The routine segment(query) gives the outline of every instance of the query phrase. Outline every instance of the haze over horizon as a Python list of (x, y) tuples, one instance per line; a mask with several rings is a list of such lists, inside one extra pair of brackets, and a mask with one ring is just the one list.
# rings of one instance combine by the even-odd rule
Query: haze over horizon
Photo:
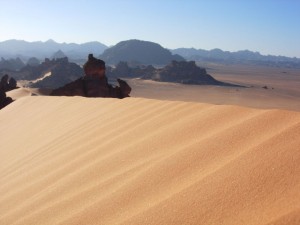
[(8, 2), (1, 1), (2, 12), (0, 18), (4, 23), (0, 25), (1, 30), (0, 41), (12, 39), (31, 41), (45, 41), (52, 39), (60, 43), (82, 43), (92, 41), (98, 41), (108, 46), (114, 45), (122, 40), (137, 39), (156, 42), (167, 48), (172, 49), (183, 47), (209, 50), (217, 48), (228, 51), (237, 51), (247, 49), (266, 55), (280, 55), (300, 58), (300, 47), (299, 43), (300, 31), (297, 27), (300, 22), (300, 2), (289, 0), (267, 0), (263, 2), (256, 0), (250, 2), (222, 1), (202, 1), (190, 0), (184, 2), (177, 0), (142, 2), (135, 0), (123, 1), (119, 0), (107, 1), (99, 1), (91, 0), (87, 2), (80, 0), (73, 2), (69, 0), (64, 1), (30, 0), (23, 4), (16, 0)]

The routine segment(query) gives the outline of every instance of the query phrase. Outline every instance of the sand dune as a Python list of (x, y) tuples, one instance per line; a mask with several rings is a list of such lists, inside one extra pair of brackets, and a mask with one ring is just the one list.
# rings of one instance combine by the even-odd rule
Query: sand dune
[(17, 100), (24, 97), (40, 95), (49, 95), (50, 91), (51, 90), (36, 88), (31, 88), (21, 87), (17, 89), (15, 89), (6, 93), (9, 98), (10, 96), (13, 100)]
[(89, 99), (78, 97), (42, 97), (37, 96), (22, 98), (0, 111), (0, 225), (30, 225), (41, 224), (45, 225), (130, 224), (173, 225), (194, 224), (259, 225), (300, 224), (300, 113), (280, 110), (262, 110), (232, 106), (195, 103), (163, 101), (139, 98), (117, 99)]
[(32, 95), (32, 91), (30, 89), (26, 88), (17, 88), (19, 89), (15, 89), (10, 91), (6, 93), (8, 97), (10, 97), (14, 100), (15, 100), (25, 97), (30, 96)]
[[(279, 88), (264, 90), (266, 89), (261, 88), (264, 84), (264, 83), (259, 87), (243, 88), (239, 88), (204, 85), (190, 85), (158, 82), (139, 79), (132, 79), (127, 80), (133, 89), (132, 95), (133, 97), (157, 99), (162, 100), (168, 100), (196, 102), (213, 104), (232, 105), (237, 105), (247, 107), (262, 109), (280, 109), (292, 111), (300, 111), (300, 87), (299, 82), (294, 86), (298, 88), (297, 92), (291, 90), (291, 87), (281, 90)], [(227, 82), (227, 80), (218, 79)]]

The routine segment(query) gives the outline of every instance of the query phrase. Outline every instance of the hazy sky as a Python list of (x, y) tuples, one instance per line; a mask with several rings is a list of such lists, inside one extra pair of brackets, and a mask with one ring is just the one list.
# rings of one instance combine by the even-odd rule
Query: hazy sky
[(0, 0), (0, 41), (11, 39), (19, 39), (31, 41), (54, 39), (58, 42), (72, 42), (81, 43), (91, 41), (98, 41), (108, 45), (113, 45), (120, 41), (130, 39), (139, 39), (157, 42), (166, 48), (192, 47), (206, 49), (220, 48), (224, 50), (233, 51), (247, 49), (267, 54), (294, 56), (300, 57), (300, 0), (145, 0), (56, 0)]

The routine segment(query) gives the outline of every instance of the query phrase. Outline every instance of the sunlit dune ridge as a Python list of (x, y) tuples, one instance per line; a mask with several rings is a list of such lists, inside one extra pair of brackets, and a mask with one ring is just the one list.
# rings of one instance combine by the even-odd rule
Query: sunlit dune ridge
[(300, 224), (300, 112), (274, 110), (261, 110), (236, 106), (154, 100), (141, 98), (113, 99), (90, 99), (78, 97), (60, 97), (31, 96), (21, 98), (0, 111), (0, 225), (89, 225), (94, 224), (117, 225), (164, 225), (219, 225), (260, 225), (283, 224), (296, 225)]

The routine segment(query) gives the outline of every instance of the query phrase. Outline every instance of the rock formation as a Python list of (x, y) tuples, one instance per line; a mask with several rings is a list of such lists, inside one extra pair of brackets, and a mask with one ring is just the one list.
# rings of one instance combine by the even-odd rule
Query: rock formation
[[(51, 95), (60, 96), (72, 96), (95, 97), (103, 97), (122, 98), (129, 97), (131, 90), (130, 86), (124, 81), (120, 79), (117, 79), (119, 86), (113, 86), (109, 84), (106, 74), (106, 68), (105, 63), (103, 60), (95, 58), (93, 54), (89, 54), (87, 62), (83, 66), (85, 76), (78, 79), (60, 88), (56, 89), (52, 91)], [(124, 65), (126, 69), (126, 65), (124, 64)]]
[(0, 85), (0, 90), (4, 91), (5, 92), (13, 90), (17, 88), (17, 83), (15, 79), (11, 77), (9, 80), (9, 76), (7, 74), (5, 75), (1, 78)]
[(150, 75), (145, 75), (141, 78), (148, 79), (150, 79), (158, 81), (167, 82), (173, 82), (186, 84), (215, 85), (220, 84), (222, 83), (216, 80), (206, 72), (206, 69), (198, 67), (195, 62), (196, 61), (185, 62), (187, 61), (172, 61), (170, 64), (161, 69), (156, 70), (156, 71), (149, 76)]
[(12, 102), (14, 101), (9, 97), (6, 96), (6, 92), (17, 88), (17, 84), (15, 80), (16, 79), (10, 78), (9, 80), (9, 76), (6, 74), (1, 78), (0, 85), (0, 109), (4, 108), (6, 106)]
[(151, 65), (147, 66), (140, 66), (133, 68), (129, 67), (127, 62), (119, 62), (115, 68), (112, 67), (108, 68), (107, 74), (108, 78), (116, 78), (120, 77), (127, 78), (136, 78), (149, 79), (157, 81), (166, 82), (172, 82), (186, 84), (209, 85), (237, 86), (227, 83), (221, 82), (213, 78), (211, 75), (207, 74), (206, 69), (197, 66), (195, 61), (173, 61), (166, 66), (162, 68), (156, 68)]
[(123, 99), (122, 98), (128, 97), (131, 91), (131, 87), (124, 80), (118, 79), (119, 86), (113, 86), (108, 83), (106, 78), (96, 78), (85, 76), (74, 81), (62, 87), (53, 90), (50, 95), (55, 96), (71, 96), (94, 97), (117, 98)]
[(4, 90), (0, 89), (0, 109), (4, 108), (4, 107), (13, 102), (12, 98), (6, 96), (6, 94)]

